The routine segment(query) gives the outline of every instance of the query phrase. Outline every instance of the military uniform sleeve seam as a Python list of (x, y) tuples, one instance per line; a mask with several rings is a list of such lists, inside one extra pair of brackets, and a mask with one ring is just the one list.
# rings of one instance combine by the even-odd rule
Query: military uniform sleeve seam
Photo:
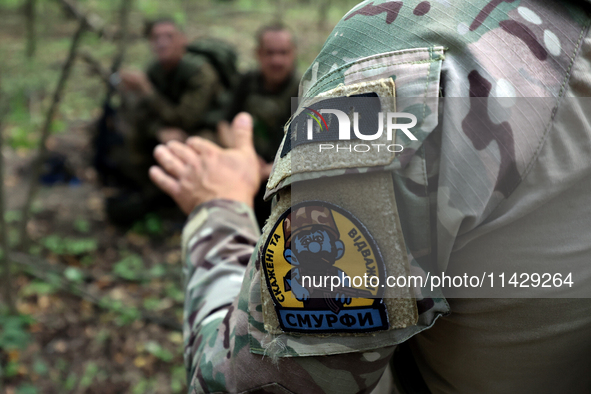
[[(432, 61), (428, 62), (429, 66), (427, 71), (427, 75), (425, 85), (424, 100), (422, 116), (423, 122), (425, 118), (425, 117), (427, 101), (427, 94), (430, 81), (430, 77)], [(429, 58), (431, 61), (432, 57), (432, 48), (429, 48)]]
[(493, 209), (489, 215), (489, 217), (502, 205), (517, 188), (525, 178), (526, 178), (536, 162), (536, 160), (546, 141), (559, 107), (560, 100), (565, 93), (566, 89), (565, 88), (567, 83), (570, 78), (572, 67), (579, 51), (582, 40), (589, 28), (591, 20), (583, 26), (576, 45), (570, 58), (571, 61), (568, 67), (559, 93), (556, 99), (556, 103), (552, 111), (550, 119), (545, 128), (544, 133), (537, 147), (525, 169), (521, 175), (519, 180), (510, 191), (506, 198)]
[[(390, 66), (394, 66), (406, 64), (420, 64), (431, 63), (441, 60), (439, 59), (427, 59), (429, 60), (424, 60), (408, 62), (404, 62), (385, 64), (368, 67), (362, 68), (349, 75), (354, 75), (366, 71), (374, 69), (383, 68)], [(342, 78), (339, 76), (327, 81), (320, 85), (314, 88), (314, 93), (315, 93), (331, 83)], [(329, 75), (335, 74), (334, 73), (340, 70), (338, 69)]]
[[(556, 101), (556, 104), (552, 111), (551, 117), (546, 126), (543, 137), (526, 168), (520, 180), (526, 179), (525, 178), (533, 166), (547, 138), (549, 132), (554, 121), (555, 116), (558, 110), (559, 104), (561, 99), (565, 93), (566, 89), (565, 88), (567, 83), (571, 76), (572, 68), (581, 45), (582, 40), (589, 28), (589, 21), (583, 26), (576, 45), (570, 58), (570, 63), (568, 67)], [(513, 189), (510, 194), (516, 189), (520, 182), (518, 182)]]
[[(423, 48), (404, 51), (406, 50), (399, 51), (389, 52), (373, 57), (363, 59), (363, 61), (376, 60), (396, 55), (416, 53), (425, 51), (426, 49), (431, 52), (430, 57), (432, 56), (432, 51), (434, 47), (430, 47), (428, 48)], [(418, 64), (438, 61), (443, 59), (442, 55), (435, 58), (431, 58), (427, 60), (418, 61), (410, 62), (402, 62), (398, 63), (388, 64), (390, 66), (394, 65), (409, 64)], [(348, 63), (341, 66), (334, 70), (330, 73), (320, 78), (317, 83), (321, 82), (326, 79), (345, 68), (351, 66), (354, 62), (352, 63)], [(318, 85), (313, 88), (315, 92), (323, 87), (340, 78), (335, 78), (328, 81), (323, 82), (322, 85)], [(382, 65), (378, 66), (374, 66), (366, 68), (356, 71), (356, 73), (382, 67), (385, 67)]]

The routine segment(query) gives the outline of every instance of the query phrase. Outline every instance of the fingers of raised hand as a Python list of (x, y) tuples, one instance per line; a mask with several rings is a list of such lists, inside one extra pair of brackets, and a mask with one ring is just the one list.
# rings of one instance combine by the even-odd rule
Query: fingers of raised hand
[(194, 150), (197, 154), (205, 156), (210, 156), (215, 153), (222, 152), (220, 151), (224, 150), (214, 143), (210, 141), (203, 138), (197, 137), (191, 137), (187, 139), (186, 144)]
[(178, 181), (169, 175), (165, 172), (160, 167), (156, 166), (152, 166), (149, 170), (149, 175), (152, 181), (163, 191), (167, 194), (174, 198), (180, 194), (180, 185)]
[(175, 141), (170, 141), (167, 145), (171, 152), (177, 156), (185, 165), (185, 166), (190, 165), (194, 167), (198, 172), (201, 167), (201, 158), (197, 151), (193, 149), (186, 144)]
[(158, 145), (154, 151), (154, 157), (164, 170), (174, 177), (178, 179), (181, 175), (185, 167), (184, 161), (171, 151), (169, 147), (162, 145)]

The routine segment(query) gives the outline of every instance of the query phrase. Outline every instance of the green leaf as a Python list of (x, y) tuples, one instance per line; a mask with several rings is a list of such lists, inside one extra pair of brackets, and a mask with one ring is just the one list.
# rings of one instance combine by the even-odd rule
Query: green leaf
[(7, 377), (12, 377), (17, 375), (18, 374), (19, 364), (17, 361), (9, 361), (6, 366), (4, 370), (4, 376)]
[(83, 256), (80, 260), (80, 263), (84, 266), (90, 266), (94, 263), (95, 259), (94, 256), (90, 255), (85, 255), (87, 256)]
[(19, 385), (16, 392), (18, 394), (37, 394), (38, 392), (37, 388), (34, 386), (28, 383), (24, 383), (20, 385)]
[(51, 132), (54, 133), (63, 133), (66, 129), (66, 125), (64, 121), (57, 119), (51, 123)]
[(33, 364), (33, 370), (37, 375), (46, 376), (49, 371), (47, 364), (42, 360), (43, 359), (37, 358)]
[(77, 377), (74, 371), (70, 372), (64, 384), (64, 390), (69, 391), (73, 390), (75, 386), (77, 381)]
[(22, 350), (26, 348), (31, 341), (31, 337), (29, 333), (26, 329), (26, 327), (30, 322), (30, 317), (23, 315), (12, 316), (11, 315), (0, 316), (0, 349), (11, 350), (18, 349)]
[(146, 215), (145, 223), (145, 227), (148, 233), (150, 234), (157, 235), (162, 233), (163, 229), (162, 220), (159, 215), (153, 213), (149, 213), (151, 214)]
[(32, 245), (29, 249), (29, 254), (36, 256), (38, 256), (40, 255), (42, 251), (42, 247), (38, 245)]
[(144, 309), (151, 311), (153, 311), (157, 309), (160, 303), (160, 299), (158, 298), (150, 297), (143, 300)]
[(166, 349), (162, 347), (159, 343), (152, 341), (148, 341), (145, 345), (145, 350), (149, 353), (162, 360), (163, 361), (168, 362), (172, 361), (173, 357), (174, 357), (172, 353)]
[(94, 362), (91, 361), (86, 365), (84, 373), (80, 381), (79, 387), (82, 389), (89, 388), (92, 383), (94, 379), (97, 375), (99, 371), (98, 365)]
[(150, 276), (155, 277), (161, 277), (166, 274), (166, 270), (164, 266), (161, 264), (157, 264), (150, 268), (149, 272)]
[(73, 282), (78, 283), (82, 282), (84, 279), (84, 275), (81, 270), (78, 269), (74, 267), (67, 267), (64, 272), (64, 276), (69, 280)]
[(124, 258), (118, 262), (113, 266), (113, 273), (117, 275), (122, 278), (129, 280), (134, 280), (140, 278), (144, 270), (144, 266), (142, 258), (136, 254), (132, 254)]
[(96, 240), (92, 238), (85, 238), (79, 239), (67, 237), (63, 238), (55, 234), (44, 238), (40, 241), (43, 246), (58, 255), (77, 255), (94, 252), (98, 247)]
[(53, 294), (58, 288), (54, 285), (46, 282), (36, 280), (29, 283), (23, 287), (20, 291), (22, 296), (26, 297), (32, 295), (42, 295)]
[(90, 223), (86, 220), (79, 218), (74, 221), (74, 227), (78, 232), (87, 234), (90, 230)]
[(15, 223), (19, 222), (22, 216), (22, 212), (19, 210), (9, 210), (4, 215), (6, 223)]
[(171, 367), (171, 374), (170, 372), (171, 380), (171, 390), (174, 394), (186, 392), (186, 371), (184, 366), (179, 365)]
[(185, 295), (183, 290), (182, 290), (178, 284), (174, 283), (168, 283), (165, 288), (165, 292), (167, 296), (171, 298), (175, 301), (181, 304), (184, 300)]

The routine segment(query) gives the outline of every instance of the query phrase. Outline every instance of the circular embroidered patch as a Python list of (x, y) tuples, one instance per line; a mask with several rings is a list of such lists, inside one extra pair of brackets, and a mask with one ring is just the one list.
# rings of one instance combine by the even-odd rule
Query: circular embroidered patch
[(325, 333), (361, 333), (388, 329), (387, 312), (382, 298), (385, 269), (377, 244), (363, 224), (349, 212), (338, 206), (322, 201), (308, 201), (295, 205), (282, 214), (274, 226), (264, 246), (261, 264), (282, 330), (286, 332)]

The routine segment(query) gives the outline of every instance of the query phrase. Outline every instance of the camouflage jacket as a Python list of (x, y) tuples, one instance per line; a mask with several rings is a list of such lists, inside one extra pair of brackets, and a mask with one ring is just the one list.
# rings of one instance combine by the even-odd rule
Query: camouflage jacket
[(300, 76), (294, 73), (290, 76), (276, 92), (270, 92), (265, 89), (262, 74), (256, 70), (247, 73), (241, 77), (233, 97), (232, 103), (229, 107), (226, 118), (229, 122), (241, 111), (249, 112), (254, 117), (254, 140), (256, 152), (268, 162), (272, 162), (276, 152), (283, 138), (283, 125), (291, 114), (291, 99), (297, 96)]
[[(325, 289), (316, 301), (301, 276), (310, 270), (298, 256), (326, 250), (333, 262), (332, 275), (388, 275), (428, 279), (444, 273), (497, 279), (502, 272), (550, 271), (559, 267), (577, 268), (577, 281), (589, 284), (590, 214), (586, 201), (591, 188), (591, 142), (585, 96), (591, 94), (591, 37), (587, 36), (590, 19), (584, 6), (568, 2), (516, 1), (373, 1), (361, 2), (341, 19), (300, 84), (300, 106), (288, 125), (267, 186), (267, 197), (274, 200), (273, 212), (260, 236), (249, 207), (230, 201), (212, 201), (196, 208), (184, 230), (183, 243), (187, 283), (185, 311), (185, 357), (191, 392), (347, 393), (366, 392), (584, 392), (591, 384), (588, 372), (591, 347), (591, 308), (588, 295), (577, 300), (545, 299), (561, 292), (521, 294), (505, 286), (502, 293), (459, 292), (449, 294), (437, 287), (406, 285), (382, 289), (369, 285), (345, 285), (335, 298)], [(390, 139), (385, 132), (373, 141), (337, 140), (334, 117), (321, 110), (329, 101), (346, 97), (364, 99), (368, 106), (416, 121), (408, 133), (398, 128)], [(366, 143), (370, 153), (352, 149), (352, 143)], [(396, 357), (403, 342), (410, 348), (402, 360)], [(417, 378), (403, 368), (416, 362)]]
[(216, 71), (203, 57), (187, 53), (182, 59), (176, 69), (170, 72), (164, 71), (158, 62), (153, 63), (147, 70), (147, 74), (155, 89), (154, 94), (147, 99), (146, 103), (151, 115), (155, 119), (158, 127), (178, 127), (191, 133), (203, 128), (215, 129), (217, 121), (221, 120), (221, 109), (218, 102), (219, 97), (224, 90)]

